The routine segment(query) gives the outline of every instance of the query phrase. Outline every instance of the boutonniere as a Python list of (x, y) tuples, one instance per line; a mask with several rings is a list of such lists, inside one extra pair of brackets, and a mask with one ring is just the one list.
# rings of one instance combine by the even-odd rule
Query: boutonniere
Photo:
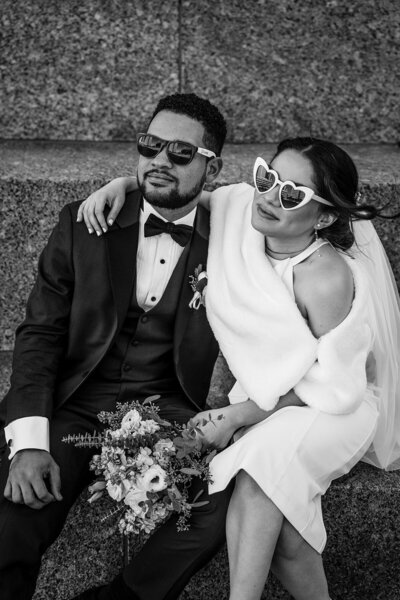
[(194, 269), (194, 275), (189, 275), (189, 283), (194, 293), (188, 307), (198, 310), (201, 305), (205, 306), (205, 288), (207, 284), (208, 280), (208, 276), (206, 272), (202, 269), (202, 265), (200, 264)]

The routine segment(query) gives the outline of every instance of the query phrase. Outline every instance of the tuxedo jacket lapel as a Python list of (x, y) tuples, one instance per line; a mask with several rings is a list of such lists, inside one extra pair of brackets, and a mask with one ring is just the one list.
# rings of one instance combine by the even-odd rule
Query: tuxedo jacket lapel
[[(189, 282), (189, 276), (194, 274), (195, 268), (202, 264), (203, 270), (206, 270), (206, 265), (208, 249), (208, 242), (210, 225), (209, 224), (209, 212), (201, 206), (198, 206), (192, 238), (190, 242), (189, 254), (186, 263), (185, 272), (183, 280), (179, 303), (177, 309), (177, 316), (175, 324), (175, 336), (174, 340), (175, 354), (175, 360), (178, 361), (178, 351), (181, 345), (185, 331), (188, 325), (188, 321), (197, 311), (188, 307), (193, 295), (193, 291)], [(199, 310), (204, 311), (203, 305)]]
[(118, 325), (121, 326), (126, 315), (131, 300), (136, 278), (136, 258), (139, 234), (140, 194), (139, 192), (128, 193), (126, 202), (115, 222), (105, 237), (107, 247), (109, 276), (113, 294), (114, 301), (117, 313)]

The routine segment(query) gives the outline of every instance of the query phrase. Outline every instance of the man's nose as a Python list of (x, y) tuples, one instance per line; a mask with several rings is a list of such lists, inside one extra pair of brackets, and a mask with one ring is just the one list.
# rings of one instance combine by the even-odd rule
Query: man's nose
[(167, 146), (165, 145), (163, 149), (152, 159), (152, 164), (156, 166), (165, 166), (172, 167), (172, 163), (168, 155), (167, 150)]

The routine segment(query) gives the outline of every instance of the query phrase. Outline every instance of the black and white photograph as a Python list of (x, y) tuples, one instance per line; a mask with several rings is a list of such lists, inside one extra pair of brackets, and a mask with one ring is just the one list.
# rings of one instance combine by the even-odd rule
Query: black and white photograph
[(0, 14), (0, 600), (400, 600), (400, 3), (392, 0), (2, 0)]

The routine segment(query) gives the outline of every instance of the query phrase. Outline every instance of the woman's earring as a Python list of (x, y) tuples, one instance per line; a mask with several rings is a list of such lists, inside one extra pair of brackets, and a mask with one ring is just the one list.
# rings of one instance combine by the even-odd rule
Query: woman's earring
[[(314, 231), (315, 233), (315, 242), (317, 242), (319, 238), (318, 231), (319, 227), (320, 229), (320, 223), (316, 224)], [(320, 247), (322, 246), (319, 246), (317, 250), (317, 253), (318, 257), (322, 257), (322, 255), (320, 253)]]

